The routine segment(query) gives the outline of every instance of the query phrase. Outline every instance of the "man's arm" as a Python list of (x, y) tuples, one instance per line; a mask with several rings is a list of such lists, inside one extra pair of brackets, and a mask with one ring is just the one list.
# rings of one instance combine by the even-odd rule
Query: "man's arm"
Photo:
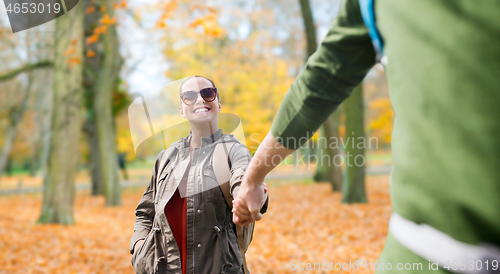
[[(241, 184), (238, 195), (233, 202), (233, 222), (242, 226), (247, 226), (250, 222), (260, 220), (264, 212), (263, 206), (267, 212), (268, 199), (267, 187), (264, 181), (265, 176), (287, 156), (294, 151), (286, 148), (275, 140), (270, 131), (260, 146), (247, 168)], [(254, 199), (241, 199), (241, 197), (251, 197)], [(250, 209), (260, 209), (260, 211), (250, 211)]]
[[(242, 182), (239, 195), (242, 204), (247, 206), (254, 220), (259, 220), (262, 216), (258, 211), (258, 206), (262, 199), (261, 193), (265, 176), (283, 160), (288, 155), (305, 143), (340, 104), (349, 97), (352, 91), (363, 79), (369, 70), (375, 63), (375, 53), (367, 29), (364, 24), (360, 12), (358, 0), (344, 0), (338, 15), (328, 33), (317, 50), (310, 58), (295, 80), (282, 102), (270, 132), (266, 137), (254, 156), (248, 167)], [(236, 223), (241, 225), (247, 222), (242, 213), (241, 218)]]
[[(237, 197), (245, 172), (251, 159), (251, 157), (247, 147), (243, 144), (235, 144), (231, 149), (229, 153), (229, 157), (231, 165), (230, 191), (232, 196)], [(266, 212), (268, 207), (268, 196), (265, 201), (261, 207), (260, 211), (262, 214)], [(265, 191), (267, 193), (267, 187)]]
[(271, 129), (274, 137), (287, 148), (296, 149), (305, 143), (339, 106), (343, 101), (349, 97), (352, 91), (362, 80), (375, 63), (376, 54), (361, 16), (358, 0), (344, 0), (339, 13), (329, 31), (318, 49), (308, 60), (305, 66), (300, 72), (282, 101), (276, 117)]

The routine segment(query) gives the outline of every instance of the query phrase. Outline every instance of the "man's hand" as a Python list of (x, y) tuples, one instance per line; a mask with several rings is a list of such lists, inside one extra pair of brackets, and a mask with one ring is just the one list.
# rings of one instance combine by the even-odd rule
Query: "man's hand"
[(233, 202), (233, 221), (234, 223), (242, 226), (246, 226), (253, 221), (258, 221), (262, 218), (262, 214), (260, 211), (265, 202), (267, 198), (267, 185), (263, 182), (260, 184), (252, 184), (244, 183), (245, 179), (244, 178), (237, 197)]
[(142, 240), (139, 240), (135, 243), (134, 248), (134, 254), (144, 241), (144, 239), (140, 239)]

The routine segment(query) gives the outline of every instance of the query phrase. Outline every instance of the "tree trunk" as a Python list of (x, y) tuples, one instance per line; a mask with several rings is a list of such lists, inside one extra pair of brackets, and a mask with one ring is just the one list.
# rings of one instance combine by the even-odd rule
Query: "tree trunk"
[[(333, 116), (330, 116), (321, 127), (322, 137), (325, 138), (325, 142), (319, 142), (320, 146), (317, 151), (317, 156), (319, 160), (315, 174), (313, 178), (316, 181), (328, 181), (332, 186), (333, 191), (340, 191), (342, 183), (341, 184), (342, 176), (340, 167), (333, 164), (333, 160), (339, 153), (338, 147), (334, 144), (332, 144), (332, 138), (338, 137), (338, 126), (335, 122)], [(317, 50), (316, 30), (309, 0), (299, 0), (303, 19), (307, 45), (307, 56), (306, 60)], [(322, 160), (330, 158), (331, 160), (326, 162)], [(322, 157), (328, 155), (328, 157)]]
[(324, 131), (328, 146), (323, 150), (329, 155), (330, 163), (328, 164), (327, 175), (327, 179), (331, 184), (333, 191), (337, 192), (342, 190), (342, 172), (340, 163), (342, 163), (337, 159), (340, 159), (340, 149), (338, 143), (339, 137), (339, 133), (338, 128), (340, 112), (338, 111), (331, 115), (328, 119), (323, 125)]
[[(74, 204), (75, 180), (79, 156), (80, 123), (81, 119), (82, 69), (81, 61), (83, 57), (83, 5), (79, 4), (67, 13), (56, 20), (54, 87), (52, 126), (52, 132), (47, 176), (44, 177), (46, 187), (44, 187), (42, 209), (38, 223), (74, 224), (73, 209)], [(74, 54), (66, 57), (64, 53), (70, 48), (74, 49)]]
[[(42, 97), (37, 98), (37, 103), (38, 121), (40, 133), (39, 143), (40, 143), (39, 147), (38, 170), (38, 176), (45, 178), (47, 173), (48, 167), (48, 159), (50, 151), (51, 129), (51, 124), (53, 97), (53, 88), (44, 88), (39, 90), (38, 94)], [(43, 76), (47, 79), (52, 79), (54, 74), (53, 70), (45, 70)], [(46, 186), (44, 181), (44, 187)]]
[(38, 140), (34, 140), (31, 144), (32, 145), (31, 147), (29, 163), (29, 171), (30, 177), (32, 177), (36, 176), (36, 172), (38, 168), (38, 148), (39, 142)]
[(334, 116), (338, 116), (336, 112), (329, 117), (321, 127), (321, 135), (319, 143), (318, 141), (317, 154), (319, 162), (313, 179), (318, 182), (324, 182), (326, 181), (330, 183), (333, 191), (341, 191), (342, 187), (342, 179), (341, 162), (338, 156), (340, 152), (338, 145), (338, 140), (339, 136), (337, 123)]
[(0, 153), (0, 179), (6, 166), (8, 157), (9, 157), (15, 138), (17, 134), (17, 129), (19, 124), (22, 119), (25, 110), (27, 105), (33, 80), (33, 76), (31, 72), (28, 75), (28, 82), (24, 94), (24, 96), (19, 106), (15, 106), (9, 110), (9, 115), (10, 121), (7, 129), (4, 143), (2, 149)]
[(84, 131), (86, 134), (89, 148), (88, 169), (91, 179), (91, 192), (93, 196), (95, 196), (103, 194), (103, 188), (100, 160), (100, 155), (97, 149), (92, 149), (98, 147), (98, 138), (96, 131), (96, 126), (95, 117), (93, 117), (93, 110), (86, 112), (89, 114), (91, 115), (87, 115), (87, 119), (84, 126)]
[(351, 95), (344, 103), (344, 107), (346, 118), (345, 126), (346, 130), (346, 138), (345, 143), (347, 143), (345, 150), (345, 164), (346, 168), (345, 172), (343, 188), (343, 203), (366, 203), (367, 201), (365, 190), (365, 146), (364, 121), (363, 91), (361, 83), (358, 87), (356, 87)]
[[(89, 148), (98, 154), (100, 175), (102, 182), (102, 191), (105, 196), (106, 206), (116, 206), (121, 205), (121, 187), (119, 179), (119, 174), (116, 149), (115, 132), (113, 124), (112, 105), (112, 95), (113, 91), (116, 87), (118, 77), (123, 61), (119, 53), (119, 42), (116, 27), (116, 23), (108, 26), (106, 31), (100, 37), (99, 47), (93, 45), (96, 56), (86, 58), (86, 63), (90, 71), (86, 74), (86, 85), (92, 90), (93, 98), (91, 109), (95, 118), (95, 127), (97, 146)], [(106, 0), (99, 3), (106, 8), (106, 12), (110, 18), (115, 17), (113, 5), (116, 1)], [(86, 23), (88, 34), (92, 31), (95, 26), (96, 15), (93, 13)], [(91, 146), (95, 146), (95, 140), (89, 140)], [(96, 180), (96, 184), (101, 183)], [(89, 122), (93, 122), (91, 118)]]
[[(98, 150), (99, 146), (98, 138), (97, 134), (96, 117), (94, 109), (94, 102), (96, 83), (102, 63), (103, 54), (99, 54), (93, 57), (85, 56), (84, 69), (84, 98), (86, 113), (86, 119), (84, 123), (83, 130), (85, 133), (89, 149), (88, 162), (88, 170), (91, 180), (91, 192), (94, 196), (103, 194), (103, 181), (100, 169), (101, 168), (100, 155)], [(101, 15), (98, 11), (85, 15), (85, 37), (88, 38), (94, 34), (94, 29), (98, 26)], [(91, 6), (100, 11), (100, 6), (94, 3), (90, 0), (85, 0), (85, 7), (86, 11)], [(99, 43), (87, 45), (87, 50), (92, 50), (97, 53), (100, 43)]]
[(12, 176), (13, 172), (12, 161), (13, 163), (12, 158), (12, 157), (13, 156), (9, 155), (6, 161), (5, 169), (5, 173), (6, 172), (8, 176)]
[(302, 16), (304, 24), (307, 46), (307, 55), (306, 60), (317, 50), (316, 30), (312, 13), (310, 5), (309, 0), (299, 0), (301, 8)]

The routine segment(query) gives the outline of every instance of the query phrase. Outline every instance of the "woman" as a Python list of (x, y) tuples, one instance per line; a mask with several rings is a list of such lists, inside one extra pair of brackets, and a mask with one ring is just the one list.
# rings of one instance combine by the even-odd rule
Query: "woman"
[[(230, 168), (229, 188), (232, 196), (236, 196), (246, 167), (250, 159), (249, 150), (233, 136), (224, 134), (218, 127), (217, 118), (221, 108), (221, 101), (214, 83), (205, 77), (193, 76), (182, 82), (180, 89), (181, 105), (179, 109), (181, 115), (190, 122), (191, 132), (184, 138), (172, 144), (169, 149), (160, 152), (155, 164), (151, 181), (135, 211), (136, 217), (130, 249), (132, 255), (132, 263), (137, 273), (244, 273), (243, 259), (239, 249), (231, 209), (227, 204), (218, 182), (214, 169), (214, 165), (227, 164), (218, 160), (214, 163), (213, 155), (215, 148), (222, 145), (227, 152)], [(264, 213), (267, 208), (267, 203), (263, 208)]]

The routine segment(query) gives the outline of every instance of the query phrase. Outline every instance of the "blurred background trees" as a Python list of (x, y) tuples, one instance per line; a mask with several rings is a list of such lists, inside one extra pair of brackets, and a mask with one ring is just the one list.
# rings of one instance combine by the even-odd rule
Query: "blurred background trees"
[(93, 195), (104, 194), (106, 201), (106, 205), (115, 206), (121, 204), (121, 188), (118, 175), (118, 168), (115, 135), (116, 128), (114, 122), (112, 96), (118, 85), (119, 74), (123, 61), (119, 51), (120, 47), (116, 27), (116, 19), (114, 8), (119, 2), (111, 0), (104, 0), (99, 2), (89, 0), (84, 1), (86, 10), (85, 23), (86, 56), (84, 60), (84, 82), (87, 119), (84, 126), (89, 144), (89, 158), (89, 169), (92, 181), (92, 191)]

